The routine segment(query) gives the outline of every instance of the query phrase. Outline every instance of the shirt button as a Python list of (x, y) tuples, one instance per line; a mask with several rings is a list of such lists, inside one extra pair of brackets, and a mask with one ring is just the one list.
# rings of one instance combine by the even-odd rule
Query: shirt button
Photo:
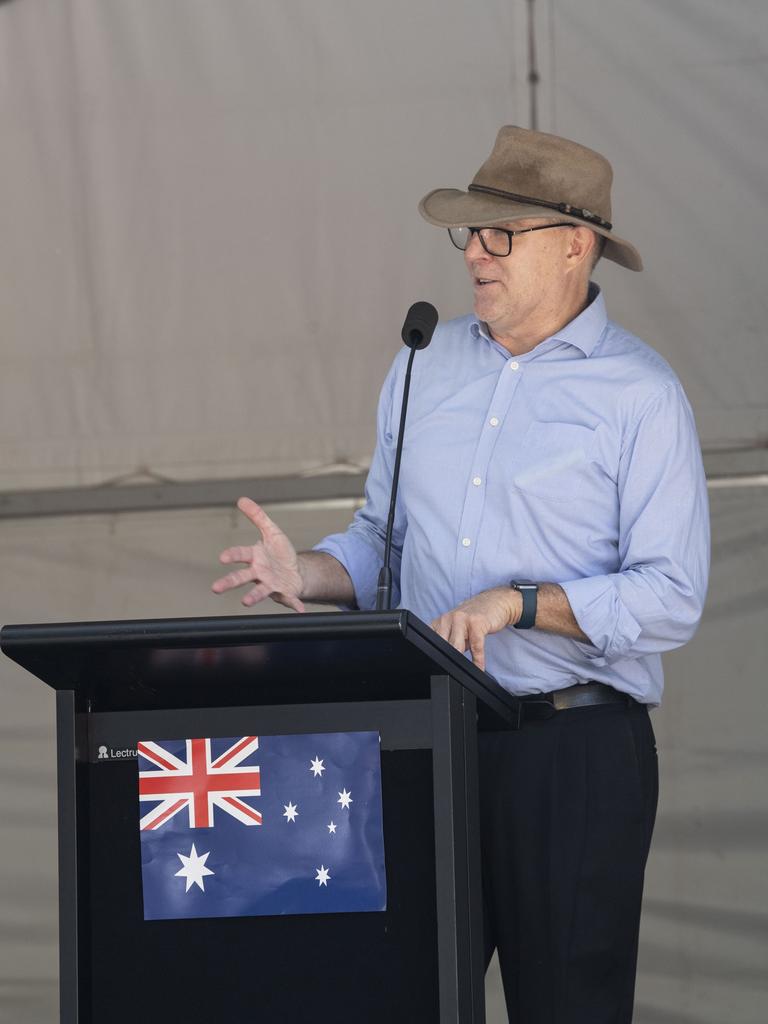
[(508, 364), (509, 368), (513, 370), (518, 370), (519, 368), (519, 363), (516, 361), (510, 361)]
[(499, 422), (498, 418), (494, 416), (490, 418), (489, 422), (492, 427), (494, 427), (498, 426)]
[(462, 539), (462, 544), (464, 547), (468, 547), (472, 544), (470, 538), (466, 537)]
[(482, 481), (480, 477), (478, 476), (477, 476), (473, 478), (472, 482), (474, 486), (480, 486)]

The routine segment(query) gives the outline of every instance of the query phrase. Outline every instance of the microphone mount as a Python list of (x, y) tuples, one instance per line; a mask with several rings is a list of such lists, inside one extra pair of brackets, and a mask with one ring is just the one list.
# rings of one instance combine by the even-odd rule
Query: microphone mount
[(410, 307), (401, 332), (403, 342), (411, 349), (408, 360), (405, 377), (391, 493), (386, 532), (383, 564), (379, 574), (376, 595), (376, 610), (391, 610), (392, 575), (390, 566), (393, 529), (403, 442), (412, 368), (415, 351), (428, 347), (438, 320), (438, 313), (434, 306), (426, 302), (417, 302)]

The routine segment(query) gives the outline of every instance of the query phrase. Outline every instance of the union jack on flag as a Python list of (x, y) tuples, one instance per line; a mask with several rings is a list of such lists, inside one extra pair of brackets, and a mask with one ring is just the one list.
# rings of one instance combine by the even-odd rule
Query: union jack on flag
[(154, 767), (139, 772), (139, 798), (141, 802), (152, 802), (156, 804), (140, 821), (140, 831), (151, 831), (161, 827), (177, 814), (188, 808), (189, 828), (211, 828), (214, 824), (214, 808), (221, 810), (248, 826), (262, 825), (262, 815), (241, 798), (261, 796), (260, 767), (244, 764), (258, 748), (259, 737), (248, 736), (240, 738), (217, 757), (212, 753), (211, 738), (186, 739), (186, 755), (181, 758), (156, 741), (139, 741), (137, 753)]

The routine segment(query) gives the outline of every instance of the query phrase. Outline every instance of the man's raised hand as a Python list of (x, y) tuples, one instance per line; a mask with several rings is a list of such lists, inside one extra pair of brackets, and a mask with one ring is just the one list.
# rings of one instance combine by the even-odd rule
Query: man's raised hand
[(221, 552), (219, 559), (222, 564), (244, 563), (245, 567), (233, 571), (215, 581), (212, 586), (214, 593), (220, 594), (233, 588), (251, 584), (251, 589), (242, 597), (242, 603), (249, 607), (268, 597), (281, 604), (300, 612), (305, 610), (301, 597), (304, 586), (296, 551), (288, 538), (257, 503), (245, 496), (237, 501), (237, 507), (261, 532), (262, 540), (252, 545), (230, 547)]

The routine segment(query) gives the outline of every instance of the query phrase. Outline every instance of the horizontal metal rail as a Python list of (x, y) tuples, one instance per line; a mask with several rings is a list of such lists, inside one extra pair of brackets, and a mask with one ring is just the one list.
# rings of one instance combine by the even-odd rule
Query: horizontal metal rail
[[(327, 474), (259, 477), (185, 482), (159, 482), (0, 492), (0, 520), (44, 517), (226, 507), (233, 507), (240, 495), (247, 494), (267, 506), (286, 505), (297, 507), (326, 507), (336, 501), (351, 508), (362, 501), (366, 476), (364, 472), (357, 470), (350, 472), (335, 472)], [(707, 471), (707, 483), (710, 490), (768, 487), (768, 470), (763, 465), (751, 472), (723, 472), (722, 453), (717, 452), (717, 472)], [(705, 465), (715, 460), (705, 457)]]
[(241, 495), (249, 495), (266, 505), (287, 504), (291, 505), (346, 500), (352, 504), (362, 498), (366, 475), (359, 471), (348, 473), (336, 473), (308, 476), (286, 476), (186, 482), (165, 482), (0, 492), (0, 519), (136, 512), (163, 510), (232, 507)]

